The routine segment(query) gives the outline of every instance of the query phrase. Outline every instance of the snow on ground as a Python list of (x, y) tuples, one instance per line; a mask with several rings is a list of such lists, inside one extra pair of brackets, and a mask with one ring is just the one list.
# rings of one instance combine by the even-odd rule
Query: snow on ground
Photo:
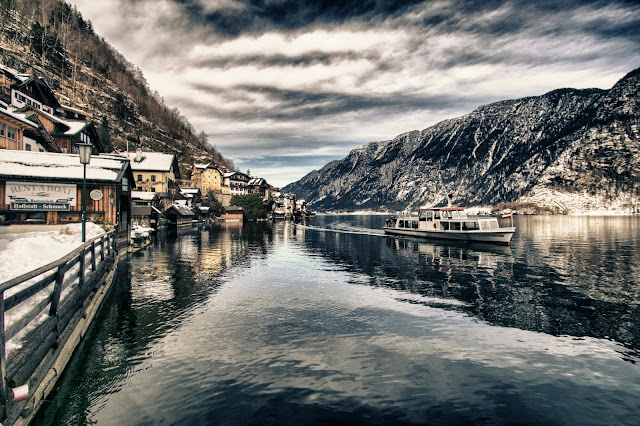
[[(0, 227), (0, 283), (4, 282), (45, 265), (61, 258), (82, 245), (81, 238), (82, 223), (63, 225), (14, 225), (6, 227)], [(105, 232), (104, 228), (91, 222), (87, 222), (85, 232), (87, 241)]]

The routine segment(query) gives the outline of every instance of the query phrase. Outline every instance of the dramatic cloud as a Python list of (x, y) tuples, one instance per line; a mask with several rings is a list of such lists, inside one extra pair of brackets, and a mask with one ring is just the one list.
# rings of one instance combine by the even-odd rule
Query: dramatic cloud
[(410, 130), (423, 129), (441, 120), (468, 113), (479, 105), (509, 98), (538, 95), (560, 87), (610, 87), (626, 73), (640, 65), (640, 5), (632, 1), (479, 1), (445, 0), (435, 1), (377, 0), (361, 1), (226, 0), (73, 0), (85, 17), (91, 20), (96, 31), (143, 71), (152, 89), (157, 90), (171, 107), (176, 106), (225, 155), (233, 158), (237, 167), (263, 177), (277, 185), (286, 184), (368, 142), (388, 139)]

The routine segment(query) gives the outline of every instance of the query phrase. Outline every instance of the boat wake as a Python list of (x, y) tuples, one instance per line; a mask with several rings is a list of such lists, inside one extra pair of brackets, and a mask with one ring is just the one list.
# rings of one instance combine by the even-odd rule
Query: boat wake
[(385, 236), (385, 235), (383, 230), (359, 227), (349, 223), (343, 222), (336, 222), (338, 223), (333, 223), (327, 226), (305, 225), (298, 224), (295, 226), (305, 229), (315, 230), (320, 231), (341, 233), (350, 234), (368, 235), (375, 236)]

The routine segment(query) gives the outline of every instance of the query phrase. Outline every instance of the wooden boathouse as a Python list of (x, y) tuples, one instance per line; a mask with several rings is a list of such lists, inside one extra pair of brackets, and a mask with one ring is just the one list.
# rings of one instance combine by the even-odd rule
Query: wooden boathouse
[[(31, 223), (52, 224), (79, 223), (82, 219), (82, 194), (84, 170), (77, 154), (3, 150), (0, 159), (0, 224), (27, 224)], [(116, 227), (119, 244), (128, 244), (131, 224), (131, 184), (133, 176), (128, 158), (116, 155), (102, 154), (92, 156), (86, 170), (86, 209), (87, 221)]]

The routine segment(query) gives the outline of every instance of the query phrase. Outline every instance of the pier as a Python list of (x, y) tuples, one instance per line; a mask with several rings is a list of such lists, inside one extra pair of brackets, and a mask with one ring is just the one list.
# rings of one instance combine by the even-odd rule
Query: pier
[(1, 379), (0, 396), (1, 424), (25, 425), (29, 423), (62, 374), (73, 353), (85, 334), (113, 280), (118, 251), (116, 231), (112, 230), (91, 240), (59, 260), (0, 284), (0, 373)]

